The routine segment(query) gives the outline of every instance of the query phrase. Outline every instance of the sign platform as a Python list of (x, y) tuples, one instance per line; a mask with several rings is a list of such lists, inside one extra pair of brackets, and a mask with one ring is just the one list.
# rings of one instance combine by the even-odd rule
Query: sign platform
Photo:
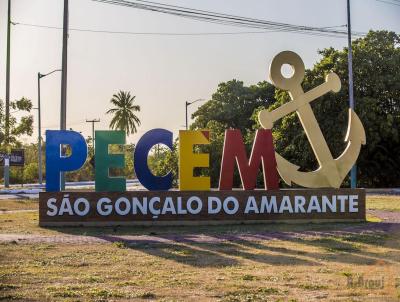
[(365, 221), (366, 215), (365, 190), (361, 189), (290, 189), (271, 191), (260, 190), (206, 191), (150, 191), (104, 192), (48, 192), (40, 193), (39, 200), (39, 226), (107, 226), (130, 225), (201, 225), (284, 222), (326, 222)]

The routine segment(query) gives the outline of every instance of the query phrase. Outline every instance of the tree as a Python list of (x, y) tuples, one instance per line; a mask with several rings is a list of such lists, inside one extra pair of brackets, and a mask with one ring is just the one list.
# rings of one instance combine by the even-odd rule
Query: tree
[[(358, 39), (352, 43), (353, 49), (354, 88), (356, 105), (356, 112), (363, 123), (366, 133), (367, 144), (362, 148), (358, 161), (359, 186), (372, 187), (398, 187), (400, 183), (400, 50), (400, 36), (388, 31), (371, 31), (363, 38)], [(303, 90), (307, 91), (323, 83), (326, 74), (330, 71), (337, 72), (343, 85), (340, 92), (336, 94), (330, 93), (312, 102), (312, 108), (327, 142), (334, 157), (338, 157), (343, 152), (346, 145), (344, 141), (348, 120), (348, 49), (339, 50), (328, 48), (320, 51), (322, 58), (311, 70), (307, 70), (303, 84)], [(283, 118), (275, 126), (273, 130), (277, 152), (290, 161), (301, 166), (303, 170), (314, 170), (318, 165), (298, 118), (294, 113)], [(268, 108), (271, 110), (290, 100), (287, 92), (276, 90), (276, 97), (277, 102)]]
[(33, 115), (28, 115), (22, 116), (19, 120), (11, 114), (18, 112), (27, 112), (29, 113), (32, 109), (32, 102), (24, 97), (19, 100), (17, 100), (10, 102), (10, 109), (14, 110), (10, 115), (9, 123), (10, 129), (10, 134), (8, 140), (9, 141), (5, 141), (5, 125), (4, 104), (3, 100), (0, 100), (0, 144), (1, 148), (16, 147), (21, 147), (21, 142), (17, 139), (23, 135), (27, 135), (31, 136), (33, 133)]
[(191, 116), (196, 119), (190, 128), (197, 129), (206, 128), (208, 121), (215, 121), (221, 124), (226, 129), (231, 128), (240, 129), (243, 133), (251, 129), (254, 122), (250, 118), (255, 109), (261, 106), (269, 106), (275, 102), (274, 94), (275, 88), (267, 82), (260, 82), (256, 85), (252, 85), (248, 87), (244, 86), (243, 82), (233, 79), (231, 81), (220, 83), (217, 90), (212, 96), (210, 100), (200, 107)]
[(137, 132), (137, 126), (140, 126), (141, 122), (135, 113), (140, 111), (140, 106), (134, 104), (135, 96), (131, 96), (130, 92), (121, 91), (113, 95), (112, 99), (110, 100), (111, 104), (115, 106), (106, 112), (108, 114), (113, 114), (113, 117), (110, 123), (110, 128), (112, 129), (125, 131), (128, 136)]

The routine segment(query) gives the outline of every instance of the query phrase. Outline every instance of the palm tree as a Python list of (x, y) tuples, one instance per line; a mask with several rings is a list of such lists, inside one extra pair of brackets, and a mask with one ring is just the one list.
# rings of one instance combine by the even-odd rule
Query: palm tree
[(134, 104), (135, 96), (131, 96), (130, 92), (120, 90), (116, 95), (115, 93), (110, 101), (115, 107), (107, 111), (107, 114), (113, 114), (113, 117), (110, 123), (110, 128), (116, 130), (121, 130), (125, 131), (128, 136), (137, 132), (137, 126), (140, 126), (141, 123), (139, 119), (135, 114), (135, 112), (140, 112), (140, 106)]

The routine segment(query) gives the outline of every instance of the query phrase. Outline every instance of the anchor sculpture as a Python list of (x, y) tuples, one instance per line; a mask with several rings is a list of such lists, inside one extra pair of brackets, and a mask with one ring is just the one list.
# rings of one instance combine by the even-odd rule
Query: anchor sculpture
[[(348, 144), (342, 155), (334, 159), (331, 153), (310, 105), (311, 102), (329, 92), (338, 92), (341, 88), (341, 84), (340, 79), (337, 74), (332, 72), (327, 75), (324, 83), (305, 93), (302, 88), (301, 84), (305, 74), (305, 69), (303, 61), (296, 53), (289, 51), (285, 51), (278, 54), (273, 60), (270, 67), (270, 78), (273, 84), (280, 89), (288, 91), (290, 96), (291, 100), (273, 111), (263, 110), (259, 113), (259, 121), (263, 128), (272, 129), (274, 122), (291, 113), (296, 112), (299, 118), (319, 164), (319, 168), (311, 172), (304, 172), (298, 171), (300, 167), (291, 163), (277, 153), (276, 152), (277, 168), (279, 173), (283, 180), (289, 185), (295, 183), (303, 187), (314, 188), (330, 187), (339, 188), (343, 180), (357, 159), (362, 145), (366, 143), (366, 140), (364, 128), (357, 114), (351, 109), (349, 109), (349, 120), (347, 132), (345, 140)], [(294, 71), (292, 77), (287, 78), (282, 75), (281, 69), (284, 64), (290, 64)]]

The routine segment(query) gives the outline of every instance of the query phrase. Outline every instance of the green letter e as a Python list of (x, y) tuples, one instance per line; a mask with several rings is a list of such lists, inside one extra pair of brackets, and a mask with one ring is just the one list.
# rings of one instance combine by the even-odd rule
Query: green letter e
[(124, 131), (95, 131), (95, 188), (96, 192), (102, 192), (106, 191), (111, 192), (122, 192), (126, 191), (126, 181), (124, 177), (109, 177), (109, 168), (124, 168), (125, 163), (124, 154), (109, 154), (109, 145), (124, 145), (126, 139)]

